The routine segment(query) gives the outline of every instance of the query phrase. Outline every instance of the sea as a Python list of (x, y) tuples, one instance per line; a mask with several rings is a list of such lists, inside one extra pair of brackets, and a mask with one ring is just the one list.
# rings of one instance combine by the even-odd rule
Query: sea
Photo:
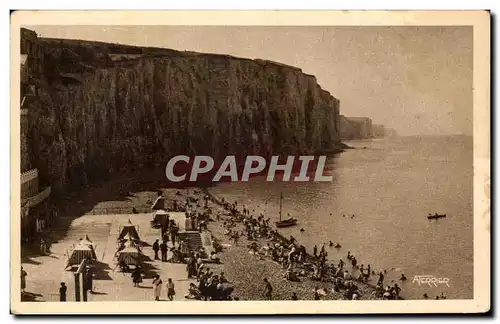
[[(311, 252), (314, 245), (320, 246), (325, 243), (329, 261), (336, 264), (340, 258), (346, 259), (348, 251), (356, 257), (358, 264), (369, 265), (376, 271), (387, 270), (385, 284), (397, 283), (402, 289), (401, 295), (407, 299), (421, 299), (425, 293), (431, 298), (443, 294), (449, 299), (473, 299), (473, 138), (469, 136), (406, 136), (345, 142), (354, 148), (327, 158), (327, 174), (333, 177), (332, 182), (285, 182), (277, 180), (267, 183), (265, 176), (253, 177), (247, 182), (224, 182), (211, 189), (213, 193), (257, 212), (262, 212), (273, 221), (279, 220), (280, 194), (283, 194), (282, 214), (298, 218), (298, 226), (280, 229), (285, 236), (292, 235)], [(435, 213), (446, 214), (446, 218), (430, 221), (427, 216)], [(330, 241), (341, 244), (340, 250), (328, 246)], [(422, 280), (423, 276), (437, 279), (433, 282)], [(408, 279), (403, 282), (399, 281), (402, 273)]]

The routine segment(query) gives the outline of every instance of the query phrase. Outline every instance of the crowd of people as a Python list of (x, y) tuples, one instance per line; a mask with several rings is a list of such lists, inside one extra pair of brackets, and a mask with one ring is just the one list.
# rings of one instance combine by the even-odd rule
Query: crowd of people
[[(158, 239), (152, 245), (155, 260), (160, 260), (164, 262), (182, 263), (186, 264), (186, 272), (187, 278), (196, 280), (196, 283), (190, 283), (189, 292), (185, 297), (189, 299), (204, 300), (232, 300), (231, 296), (233, 289), (225, 277), (223, 272), (216, 274), (209, 268), (209, 264), (217, 264), (221, 262), (215, 251), (207, 253), (203, 247), (194, 248), (188, 245), (187, 241), (179, 239), (179, 225), (167, 214), (161, 219), (157, 219), (152, 222), (153, 226), (158, 225), (161, 231), (162, 240)], [(185, 212), (184, 227), (187, 231), (202, 231), (207, 229), (207, 224), (210, 219), (211, 210), (208, 206), (207, 202), (202, 206), (199, 199), (187, 195), (183, 204), (177, 199), (173, 201), (172, 210)], [(155, 299), (158, 300), (160, 295), (162, 282), (158, 274), (153, 281), (153, 285), (155, 289)], [(170, 278), (167, 284), (169, 292), (175, 294), (173, 283)], [(180, 191), (176, 194), (180, 197)], [(168, 251), (170, 251), (170, 257), (168, 257)]]
[[(324, 244), (319, 248), (314, 245), (312, 254), (308, 254), (305, 246), (300, 244), (292, 235), (286, 239), (270, 226), (270, 219), (265, 217), (262, 213), (255, 215), (247, 207), (238, 208), (238, 202), (230, 203), (223, 199), (218, 201), (231, 215), (221, 221), (225, 233), (232, 241), (237, 246), (239, 239), (243, 236), (252, 243), (248, 244), (249, 252), (260, 258), (269, 258), (281, 265), (284, 269), (283, 278), (290, 281), (301, 281), (307, 279), (314, 281), (332, 283), (332, 293), (342, 293), (343, 299), (356, 300), (367, 294), (365, 289), (360, 289), (361, 284), (375, 288), (368, 290), (372, 293), (365, 297), (372, 299), (400, 299), (401, 288), (397, 283), (385, 284), (384, 278), (387, 271), (382, 271), (378, 273), (377, 285), (373, 285), (371, 282), (376, 273), (370, 265), (359, 264), (355, 256), (349, 251), (347, 255), (348, 266), (341, 258), (338, 263), (331, 263), (327, 258), (328, 254)], [(314, 293), (314, 299), (319, 299), (325, 295), (324, 289), (315, 288)], [(340, 248), (340, 243), (329, 242), (329, 248)], [(264, 291), (272, 290), (266, 278)], [(400, 280), (405, 281), (404, 273)], [(269, 297), (270, 293), (266, 293), (265, 299)]]
[[(331, 290), (315, 288), (313, 298), (317, 300), (324, 298), (330, 293), (336, 298), (342, 298), (347, 300), (370, 299), (379, 299), (390, 300), (401, 299), (401, 287), (393, 281), (388, 284), (385, 278), (387, 271), (375, 271), (370, 264), (361, 264), (356, 257), (348, 250), (345, 262), (342, 258), (337, 262), (332, 262), (328, 257), (328, 252), (324, 243), (319, 248), (315, 245), (310, 253), (292, 236), (285, 238), (271, 226), (270, 219), (265, 217), (263, 213), (257, 214), (244, 206), (238, 206), (237, 200), (233, 203), (207, 195), (201, 196), (202, 192), (198, 191), (195, 196), (179, 197), (173, 203), (172, 210), (186, 212), (184, 227), (188, 230), (205, 231), (210, 221), (217, 220), (223, 228), (223, 232), (237, 247), (242, 237), (246, 238), (248, 251), (260, 259), (271, 259), (283, 268), (283, 280), (298, 282), (308, 280), (323, 286), (327, 283)], [(153, 220), (151, 225), (160, 227), (160, 238), (156, 239), (152, 245), (155, 260), (169, 262), (186, 264), (186, 277), (193, 280), (185, 298), (199, 300), (239, 300), (232, 296), (234, 289), (222, 270), (217, 272), (209, 265), (221, 263), (217, 253), (221, 251), (221, 247), (208, 254), (202, 246), (194, 249), (179, 237), (179, 225), (167, 214)], [(138, 262), (131, 273), (133, 286), (139, 286), (144, 276), (144, 269)], [(269, 300), (273, 300), (273, 286), (269, 279), (263, 278), (262, 298)], [(152, 281), (155, 300), (159, 300), (162, 293), (163, 281), (158, 273)], [(167, 299), (172, 300), (175, 295), (175, 286), (171, 278), (167, 278)], [(92, 292), (92, 275), (90, 270), (84, 273), (84, 288)], [(215, 211), (207, 204), (210, 200), (223, 208), (224, 212)], [(26, 285), (26, 272), (22, 269), (21, 288), (23, 292)], [(341, 249), (340, 244), (329, 241), (329, 249)], [(66, 300), (66, 286), (61, 286), (61, 301)], [(290, 299), (298, 300), (296, 292), (291, 291)], [(407, 280), (404, 274), (399, 279), (402, 283)], [(122, 263), (119, 267), (125, 267), (129, 270), (128, 265)], [(443, 294), (435, 299), (446, 298)], [(183, 197), (185, 202), (179, 203)], [(176, 195), (181, 196), (180, 191)], [(424, 295), (425, 300), (429, 297)]]

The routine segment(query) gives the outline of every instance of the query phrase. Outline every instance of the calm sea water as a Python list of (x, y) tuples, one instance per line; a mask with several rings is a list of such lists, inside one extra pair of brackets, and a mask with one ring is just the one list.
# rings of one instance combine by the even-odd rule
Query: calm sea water
[[(280, 230), (283, 234), (294, 236), (311, 251), (313, 245), (331, 241), (340, 243), (343, 247), (337, 251), (326, 246), (330, 260), (345, 259), (348, 250), (355, 255), (359, 264), (370, 264), (375, 270), (388, 269), (387, 282), (398, 279), (403, 272), (408, 280), (402, 284), (404, 298), (421, 298), (425, 292), (432, 298), (443, 292), (450, 298), (464, 299), (473, 298), (473, 154), (472, 137), (458, 136), (423, 136), (354, 141), (347, 143), (360, 149), (349, 150), (329, 159), (333, 182), (323, 183), (266, 182), (264, 177), (251, 178), (249, 182), (223, 183), (212, 189), (214, 193), (230, 200), (236, 200), (258, 211), (262, 211), (273, 220), (278, 220), (280, 192), (284, 194), (283, 211), (299, 219), (299, 226)], [(440, 278), (449, 278), (449, 287), (443, 284), (433, 287), (412, 282), (415, 275), (433, 275)], [(443, 219), (429, 221), (426, 216), (435, 212), (448, 215)], [(354, 218), (343, 216), (355, 214)], [(301, 233), (299, 228), (304, 228), (305, 232)]]

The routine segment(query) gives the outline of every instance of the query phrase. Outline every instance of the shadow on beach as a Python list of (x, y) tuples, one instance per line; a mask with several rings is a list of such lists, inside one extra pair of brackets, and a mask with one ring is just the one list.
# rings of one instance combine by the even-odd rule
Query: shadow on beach
[[(165, 188), (174, 189), (199, 188), (200, 186), (209, 187), (209, 183), (194, 182), (188, 185), (176, 185), (167, 181), (163, 167), (158, 169), (135, 170), (116, 174), (104, 181), (68, 191), (60, 197), (52, 197), (52, 201), (58, 207), (58, 217), (43, 237), (49, 246), (65, 238), (73, 221), (86, 214), (100, 215), (107, 214), (122, 214), (149, 213), (151, 209), (151, 203), (157, 196), (157, 192)], [(21, 259), (22, 263), (41, 264), (31, 258), (41, 256), (38, 240), (34, 240), (35, 243), (27, 244), (21, 244)], [(150, 246), (145, 241), (142, 246)], [(137, 193), (149, 193), (149, 195), (139, 194)]]

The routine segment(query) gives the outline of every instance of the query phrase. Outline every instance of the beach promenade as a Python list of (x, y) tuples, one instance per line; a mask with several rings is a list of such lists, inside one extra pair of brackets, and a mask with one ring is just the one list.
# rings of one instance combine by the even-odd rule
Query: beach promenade
[[(142, 248), (143, 253), (151, 259), (146, 265), (147, 273), (140, 287), (133, 287), (132, 279), (130, 273), (121, 273), (116, 265), (114, 256), (118, 247), (117, 240), (121, 226), (126, 225), (129, 221), (136, 226), (141, 240), (151, 245), (155, 240), (160, 238), (160, 230), (151, 228), (150, 223), (153, 214), (143, 214), (84, 215), (73, 220), (70, 225), (69, 229), (64, 229), (65, 234), (64, 238), (57, 242), (52, 244), (50, 254), (45, 256), (31, 256), (23, 258), (22, 266), (28, 274), (26, 278), (27, 285), (24, 300), (43, 301), (59, 301), (59, 284), (64, 281), (68, 287), (67, 296), (67, 301), (75, 301), (74, 280), (73, 272), (64, 269), (67, 261), (67, 255), (71, 253), (72, 246), (87, 235), (91, 241), (95, 244), (97, 257), (100, 264), (94, 278), (94, 293), (88, 293), (88, 301), (145, 301), (154, 300), (152, 280), (155, 273), (159, 274), (164, 282), (162, 290), (162, 300), (166, 300), (166, 280), (171, 277), (175, 283), (176, 295), (173, 300), (184, 300), (184, 296), (188, 291), (189, 283), (194, 281), (187, 279), (186, 265), (163, 262), (154, 259), (154, 253), (150, 245)], [(54, 233), (62, 229), (55, 228), (51, 229)]]

